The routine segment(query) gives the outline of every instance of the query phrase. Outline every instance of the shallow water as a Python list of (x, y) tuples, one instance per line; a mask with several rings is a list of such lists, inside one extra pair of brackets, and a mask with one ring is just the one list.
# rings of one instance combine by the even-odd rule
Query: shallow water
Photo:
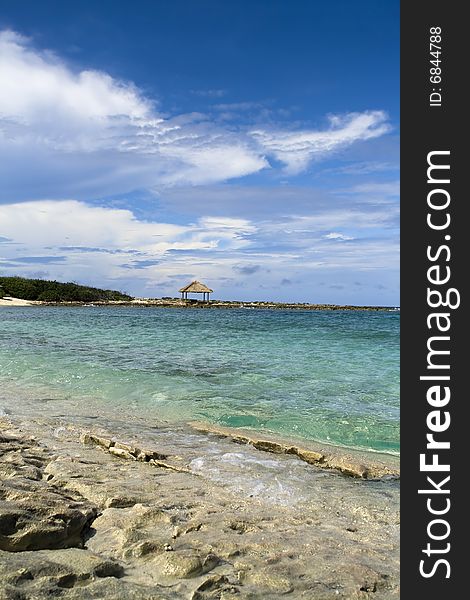
[(399, 312), (339, 311), (219, 310), (103, 307), (2, 307), (0, 314), (0, 383), (5, 399), (15, 393), (17, 404), (7, 410), (21, 411), (21, 403), (32, 401), (47, 415), (117, 414), (169, 421), (203, 420), (223, 425), (265, 430), (287, 436), (327, 442), (338, 445), (396, 453), (399, 449)]

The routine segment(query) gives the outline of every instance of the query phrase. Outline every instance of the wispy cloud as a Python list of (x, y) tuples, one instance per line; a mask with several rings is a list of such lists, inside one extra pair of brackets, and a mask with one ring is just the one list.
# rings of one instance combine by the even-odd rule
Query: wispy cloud
[(247, 111), (257, 109), (263, 109), (263, 104), (256, 102), (235, 102), (233, 103), (221, 103), (214, 105), (214, 109), (221, 111)]
[(353, 176), (361, 176), (368, 175), (372, 173), (380, 173), (392, 171), (397, 171), (399, 166), (398, 164), (391, 162), (371, 160), (369, 161), (360, 161), (345, 165), (321, 170), (319, 174), (323, 175), (327, 174)]
[(176, 283), (191, 278), (208, 279), (218, 287), (229, 286), (234, 279), (238, 286), (250, 286), (260, 290), (273, 289), (277, 286), (293, 288), (299, 281), (312, 280), (315, 273), (345, 270), (355, 274), (366, 271), (378, 273), (396, 271), (398, 266), (398, 237), (392, 203), (372, 210), (369, 205), (338, 208), (319, 204), (310, 215), (264, 215), (262, 219), (222, 216), (201, 216), (185, 224), (176, 224), (140, 219), (130, 210), (92, 206), (75, 200), (41, 201), (0, 205), (0, 219), (4, 234), (15, 244), (3, 244), (0, 256), (0, 270), (5, 273), (30, 275), (37, 271), (38, 264), (47, 264), (49, 276), (60, 279), (72, 279), (98, 285), (116, 286), (145, 294), (158, 283), (165, 293), (173, 293)]
[[(90, 277), (90, 264), (93, 264), (93, 278), (97, 281), (127, 277), (130, 269), (135, 271), (137, 279), (150, 279), (160, 272), (160, 277), (185, 271), (203, 252), (225, 253), (229, 256), (245, 248), (251, 243), (245, 237), (256, 232), (256, 227), (246, 219), (222, 217), (203, 217), (185, 226), (159, 222), (140, 221), (130, 210), (95, 207), (73, 200), (58, 201), (40, 201), (0, 205), (0, 222), (16, 245), (3, 245), (0, 257), (0, 269), (12, 269), (16, 273), (28, 274), (36, 264), (47, 264), (56, 277), (72, 278), (88, 281)], [(176, 251), (189, 253), (191, 260), (186, 257), (182, 263), (170, 253)], [(157, 269), (163, 263), (163, 269)]]
[[(74, 196), (99, 196), (155, 186), (194, 185), (212, 184), (257, 173), (264, 169), (277, 168), (272, 158), (285, 164), (288, 172), (294, 174), (306, 169), (312, 160), (322, 158), (342, 147), (389, 132), (386, 114), (380, 110), (330, 117), (328, 127), (323, 130), (266, 129), (256, 124), (233, 123), (227, 128), (218, 120), (200, 112), (169, 116), (160, 113), (155, 102), (148, 98), (131, 82), (120, 81), (103, 72), (94, 70), (76, 71), (51, 52), (37, 50), (31, 41), (13, 31), (2, 31), (0, 36), (0, 173), (3, 183), (1, 192), (6, 202), (14, 199)], [(218, 98), (225, 94), (224, 90), (192, 90), (195, 95)], [(248, 102), (224, 103), (233, 110), (248, 111), (255, 104)], [(27, 167), (28, 179), (22, 176)]]
[(398, 198), (400, 194), (400, 183), (398, 179), (394, 181), (384, 182), (369, 182), (356, 185), (346, 190), (342, 190), (344, 193), (355, 194), (363, 196), (370, 196), (382, 198)]
[[(380, 110), (331, 115), (322, 127), (291, 121), (270, 103), (243, 101), (231, 102), (227, 89), (191, 89), (195, 107), (206, 106), (205, 112), (167, 113), (132, 82), (118, 80), (107, 73), (91, 69), (79, 71), (52, 52), (38, 49), (33, 41), (8, 30), (0, 34), (0, 273), (50, 277), (124, 289), (142, 295), (171, 294), (189, 279), (198, 278), (233, 298), (233, 291), (266, 296), (304, 297), (305, 289), (317, 290), (316, 282), (323, 281), (325, 290), (337, 286), (365, 289), (378, 282), (392, 290), (398, 267), (398, 181), (386, 182), (369, 174), (390, 170), (390, 152), (371, 153), (370, 146), (386, 145), (392, 136), (377, 139), (391, 130), (386, 112)], [(340, 149), (344, 166), (329, 162), (330, 173), (358, 176), (347, 189), (345, 183), (309, 187), (310, 173), (296, 181), (293, 177), (305, 172), (313, 162), (333, 157)], [(229, 181), (263, 173), (249, 180)], [(283, 186), (277, 175), (286, 173)]]
[(346, 241), (355, 239), (353, 237), (337, 232), (332, 232), (322, 236), (324, 239), (333, 240)]
[(287, 172), (294, 175), (305, 169), (313, 158), (321, 158), (339, 149), (358, 141), (362, 141), (380, 136), (390, 131), (390, 126), (387, 121), (387, 114), (383, 111), (367, 111), (363, 113), (352, 113), (340, 116), (336, 115), (329, 116), (329, 127), (323, 130), (290, 131), (274, 130), (270, 131), (259, 129), (250, 132), (253, 136), (267, 152), (285, 164)]
[(227, 90), (221, 89), (192, 89), (191, 92), (194, 95), (202, 97), (213, 98), (219, 98), (223, 97), (227, 94)]

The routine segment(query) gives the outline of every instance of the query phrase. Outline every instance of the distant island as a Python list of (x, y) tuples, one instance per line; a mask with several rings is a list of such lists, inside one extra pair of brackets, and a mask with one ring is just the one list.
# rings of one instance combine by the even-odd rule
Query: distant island
[(398, 307), (384, 306), (371, 306), (324, 304), (308, 303), (304, 302), (292, 303), (268, 301), (202, 300), (193, 299), (167, 297), (157, 298), (137, 298), (115, 290), (106, 290), (77, 284), (19, 277), (0, 277), (0, 304), (13, 306), (15, 300), (21, 300), (21, 306), (29, 303), (37, 305), (76, 306), (90, 305), (99, 306), (139, 306), (193, 308), (225, 308), (264, 309), (331, 310), (366, 310), (370, 311), (391, 310), (399, 310)]
[(64, 302), (91, 302), (128, 301), (133, 300), (131, 296), (115, 290), (106, 290), (77, 284), (72, 282), (64, 283), (40, 279), (32, 279), (20, 277), (0, 277), (0, 299), (9, 296), (24, 300), (59, 303)]

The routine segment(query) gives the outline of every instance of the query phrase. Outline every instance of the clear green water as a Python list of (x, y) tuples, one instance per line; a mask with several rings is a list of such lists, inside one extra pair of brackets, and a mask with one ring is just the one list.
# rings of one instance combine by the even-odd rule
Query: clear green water
[(104, 307), (11, 307), (0, 310), (0, 383), (4, 393), (13, 385), (38, 396), (48, 393), (80, 406), (96, 406), (123, 414), (132, 412), (170, 421), (202, 420), (223, 425), (266, 430), (287, 436), (328, 442), (333, 444), (396, 453), (399, 449), (399, 312), (341, 311), (219, 310)]

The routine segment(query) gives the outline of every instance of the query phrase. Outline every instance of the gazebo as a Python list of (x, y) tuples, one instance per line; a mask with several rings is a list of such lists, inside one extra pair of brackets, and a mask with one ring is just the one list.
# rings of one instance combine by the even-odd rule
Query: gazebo
[(207, 300), (208, 302), (210, 299), (210, 293), (213, 293), (213, 290), (209, 288), (204, 284), (196, 280), (185, 286), (178, 291), (182, 294), (182, 299), (187, 299), (188, 293), (192, 294), (196, 293), (197, 294), (203, 294), (203, 301)]

